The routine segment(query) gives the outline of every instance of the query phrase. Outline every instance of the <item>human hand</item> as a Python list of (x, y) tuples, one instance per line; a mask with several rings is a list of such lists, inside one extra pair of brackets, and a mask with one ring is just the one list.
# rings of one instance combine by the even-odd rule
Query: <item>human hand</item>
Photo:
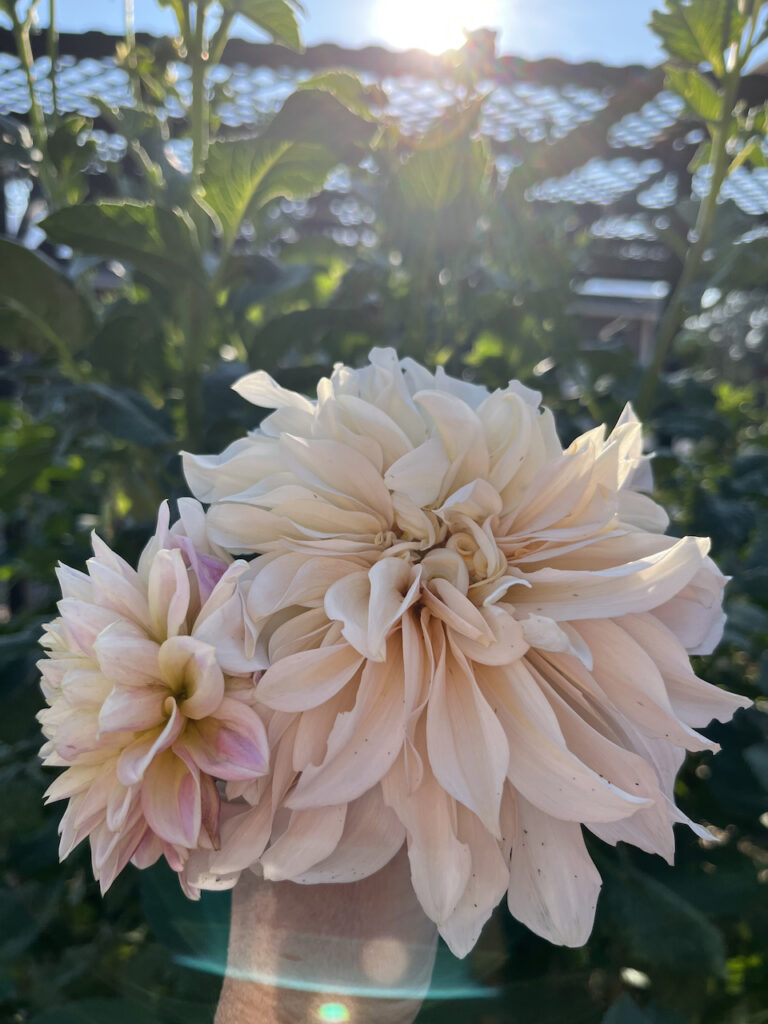
[(245, 873), (234, 889), (227, 971), (214, 1024), (310, 1024), (337, 1021), (352, 1024), (413, 1024), (430, 981), (437, 944), (436, 926), (426, 917), (413, 892), (405, 848), (391, 862), (374, 875), (353, 884), (300, 885), (290, 882), (270, 882)]

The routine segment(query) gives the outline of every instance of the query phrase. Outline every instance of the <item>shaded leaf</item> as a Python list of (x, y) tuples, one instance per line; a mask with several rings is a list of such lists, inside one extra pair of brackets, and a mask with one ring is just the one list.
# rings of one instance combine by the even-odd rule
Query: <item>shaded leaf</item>
[(190, 280), (200, 280), (204, 277), (193, 226), (185, 214), (146, 203), (127, 201), (100, 201), (57, 211), (45, 219), (41, 225), (51, 239), (81, 252), (102, 256), (126, 262), (150, 278), (156, 278), (169, 285), (189, 284)]
[(683, 0), (666, 0), (666, 11), (654, 11), (651, 17), (650, 27), (659, 37), (666, 51), (674, 58), (688, 64), (698, 65), (704, 62), (709, 63), (718, 78), (724, 74), (724, 52), (729, 45), (739, 38), (744, 25), (744, 18), (739, 12), (735, 0), (696, 0), (690, 3)]
[[(43, 344), (52, 344), (59, 350), (75, 351), (83, 345), (93, 328), (93, 318), (87, 303), (74, 286), (52, 261), (38, 252), (0, 238), (0, 307), (5, 307), (21, 318), (30, 329), (30, 337)], [(12, 335), (3, 341), (7, 348), (13, 346)]]
[(132, 1001), (120, 999), (102, 999), (94, 998), (70, 1003), (52, 1010), (46, 1011), (30, 1019), (28, 1024), (108, 1024), (135, 1024), (140, 1021), (144, 1024), (159, 1024), (159, 1019), (149, 1012), (146, 1006)]

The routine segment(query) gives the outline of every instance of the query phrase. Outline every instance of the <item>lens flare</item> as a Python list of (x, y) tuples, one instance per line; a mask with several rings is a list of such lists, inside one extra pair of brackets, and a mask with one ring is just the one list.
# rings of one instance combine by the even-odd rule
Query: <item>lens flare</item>
[(343, 1003), (334, 1002), (330, 1003), (325, 1003), (318, 1009), (318, 1020), (326, 1024), (343, 1024), (350, 1021), (350, 1015), (346, 1006)]
[(388, 44), (399, 49), (418, 48), (437, 53), (460, 47), (464, 42), (464, 30), (498, 27), (502, 20), (501, 0), (412, 0), (379, 0), (374, 18), (374, 31)]

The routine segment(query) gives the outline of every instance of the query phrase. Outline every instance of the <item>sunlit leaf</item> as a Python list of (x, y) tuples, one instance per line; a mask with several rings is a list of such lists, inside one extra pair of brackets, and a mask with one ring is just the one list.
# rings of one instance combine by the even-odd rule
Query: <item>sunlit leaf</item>
[(744, 16), (740, 14), (736, 0), (696, 0), (690, 3), (683, 0), (666, 0), (666, 11), (653, 11), (650, 27), (660, 38), (662, 44), (671, 57), (684, 63), (696, 65), (708, 63), (719, 78), (725, 73), (724, 52), (741, 34), (744, 24)]
[(301, 5), (294, 0), (225, 0), (221, 0), (224, 10), (241, 15), (266, 32), (278, 43), (295, 50), (301, 50), (302, 47), (296, 15), (296, 11), (302, 11)]
[(667, 86), (677, 92), (685, 101), (690, 110), (696, 115), (709, 122), (717, 121), (722, 115), (722, 100), (718, 92), (707, 78), (697, 71), (691, 70), (686, 70), (671, 66), (666, 70)]

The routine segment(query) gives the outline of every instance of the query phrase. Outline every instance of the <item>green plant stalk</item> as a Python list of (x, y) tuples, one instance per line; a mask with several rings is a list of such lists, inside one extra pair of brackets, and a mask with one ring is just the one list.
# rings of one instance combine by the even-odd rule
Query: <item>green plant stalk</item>
[(713, 170), (709, 189), (699, 208), (694, 230), (696, 238), (687, 251), (682, 272), (661, 321), (652, 360), (641, 381), (636, 402), (637, 412), (641, 419), (646, 418), (651, 412), (660, 375), (675, 338), (685, 317), (685, 294), (697, 277), (712, 233), (718, 198), (729, 168), (729, 159), (726, 147), (729, 136), (729, 127), (738, 91), (740, 66), (736, 65), (726, 76), (721, 112), (712, 135)]
[(58, 117), (57, 78), (58, 42), (58, 34), (56, 26), (56, 0), (49, 0), (49, 23), (47, 33), (47, 47), (50, 64), (50, 77), (51, 83), (53, 111), (54, 117)]
[(46, 126), (44, 114), (37, 98), (32, 71), (34, 62), (29, 35), (29, 20), (22, 22), (19, 18), (14, 4), (10, 7), (13, 34), (18, 55), (24, 71), (30, 99), (30, 125), (34, 143), (44, 156), (46, 149)]
[(201, 2), (197, 4), (194, 34), (186, 43), (192, 66), (192, 105), (190, 122), (192, 138), (192, 170), (193, 188), (198, 184), (207, 152), (208, 134), (208, 105), (205, 82), (204, 34), (205, 4)]

